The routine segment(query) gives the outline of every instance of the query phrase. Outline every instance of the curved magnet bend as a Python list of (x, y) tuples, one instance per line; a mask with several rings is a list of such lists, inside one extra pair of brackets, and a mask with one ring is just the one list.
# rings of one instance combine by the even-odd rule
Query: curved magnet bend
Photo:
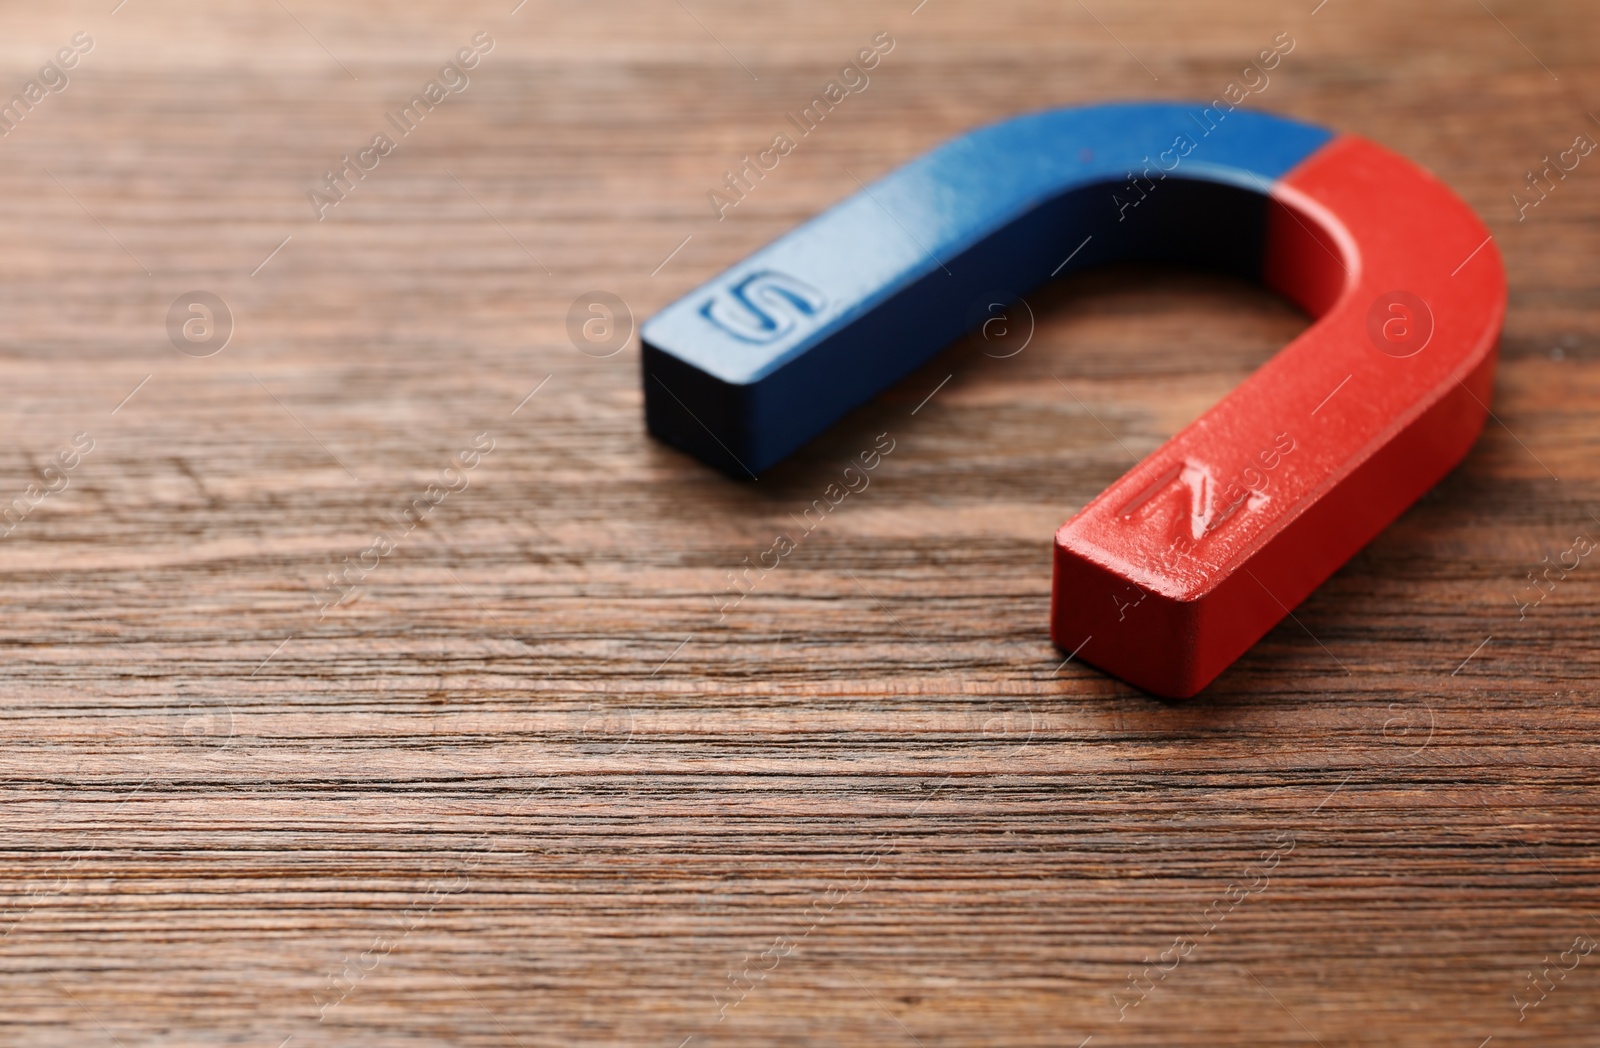
[(647, 422), (653, 434), (736, 476), (755, 476), (919, 365), (972, 325), (976, 306), (1024, 293), (1057, 274), (1126, 259), (1192, 263), (1255, 277), (1303, 306), (1317, 321), (1224, 399), (1093, 500), (1056, 533), (1051, 637), (1063, 648), (1147, 691), (1176, 698), (1198, 692), (1464, 456), (1486, 418), (1506, 291), (1502, 263), (1484, 225), (1449, 189), (1415, 164), (1364, 139), (1265, 114), (1192, 105), (1131, 103), (1045, 111), (978, 129), (906, 164), (769, 245), (652, 318), (642, 329)]

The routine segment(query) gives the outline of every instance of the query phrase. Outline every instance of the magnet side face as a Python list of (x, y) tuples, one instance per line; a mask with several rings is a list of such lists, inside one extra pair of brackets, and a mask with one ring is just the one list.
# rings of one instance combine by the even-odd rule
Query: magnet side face
[[(1052, 275), (1121, 260), (1192, 262), (1258, 277), (1265, 244), (1268, 188), (1332, 137), (1325, 129), (1259, 113), (1140, 103), (1052, 111), (1015, 118), (965, 135), (898, 169), (761, 250), (652, 318), (641, 330), (647, 420), (651, 433), (737, 476), (757, 475), (932, 356), (972, 325), (974, 305), (1027, 292)], [(1130, 172), (1149, 171), (1135, 185), (1158, 188), (1127, 189)]]
[(1427, 172), (1370, 142), (1346, 136), (1325, 146), (1275, 186), (1267, 223), (1266, 280), (1323, 314), (1316, 323), (1214, 407), (1091, 502), (1057, 532), (1051, 633), (1058, 644), (1147, 691), (1182, 698), (1201, 689), (1464, 456), (1486, 417), (1506, 293), (1504, 272), (1487, 230), (1466, 205)]

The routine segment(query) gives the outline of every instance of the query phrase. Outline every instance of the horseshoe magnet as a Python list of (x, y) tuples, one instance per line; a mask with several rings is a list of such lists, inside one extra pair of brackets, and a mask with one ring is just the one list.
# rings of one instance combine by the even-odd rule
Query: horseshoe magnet
[(1316, 321), (1244, 382), (1069, 519), (1056, 533), (1050, 634), (1058, 646), (1148, 692), (1178, 698), (1198, 692), (1465, 456), (1485, 421), (1507, 292), (1501, 260), (1485, 226), (1448, 188), (1419, 166), (1365, 139), (1226, 105), (1138, 104), (1061, 109), (1021, 116), (965, 134), (889, 173), (661, 311), (641, 329), (647, 425), (654, 435), (736, 476), (755, 476), (930, 358), (974, 323), (974, 305), (1019, 296), (1060, 273), (1128, 259), (1196, 264), (1254, 277), (1301, 306)]

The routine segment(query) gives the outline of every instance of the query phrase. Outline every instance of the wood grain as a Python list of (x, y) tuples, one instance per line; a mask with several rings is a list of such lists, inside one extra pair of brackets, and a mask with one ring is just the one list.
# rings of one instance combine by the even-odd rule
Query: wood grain
[[(0, 13), (0, 98), (82, 30), (96, 46), (0, 145), (1, 504), (21, 496), (79, 432), (95, 446), (0, 542), (4, 832), (0, 839), (0, 1043), (26, 1045), (1238, 1045), (1590, 1045), (1600, 1024), (1600, 956), (1562, 955), (1579, 935), (1600, 936), (1597, 565), (1586, 562), (1519, 618), (1527, 573), (1600, 529), (1599, 155), (1519, 219), (1511, 198), (1529, 168), (1597, 126), (1596, 20), (1585, 3), (1200, 2), (792, 4), (561, 2), (180, 5), (169, 0), (104, 0)], [(1051, 532), (1069, 514), (1228, 390), (1307, 323), (1268, 293), (1200, 273), (1135, 268), (1071, 277), (1029, 298), (1038, 327), (1024, 352), (998, 360), (969, 338), (756, 484), (735, 484), (645, 437), (635, 347), (593, 358), (568, 339), (567, 308), (589, 290), (621, 294), (638, 320), (874, 175), (975, 124), (1031, 108), (1115, 97), (1214, 97), (1280, 31), (1299, 43), (1252, 104), (1353, 130), (1419, 159), (1482, 211), (1505, 254), (1512, 290), (1492, 423), (1467, 461), (1192, 703), (1160, 704), (1056, 652), (1046, 637)], [(706, 194), (879, 31), (897, 41), (870, 82), (720, 222)], [(495, 43), (455, 93), (320, 221), (306, 195), (481, 30)], [(725, 616), (714, 597), (881, 432), (896, 444), (871, 479)], [(222, 296), (237, 325), (223, 352), (196, 359), (168, 342), (168, 305), (196, 288)], [(479, 433), (494, 447), (409, 533), (394, 522)], [(343, 603), (319, 617), (316, 593), (382, 533), (400, 537)]]

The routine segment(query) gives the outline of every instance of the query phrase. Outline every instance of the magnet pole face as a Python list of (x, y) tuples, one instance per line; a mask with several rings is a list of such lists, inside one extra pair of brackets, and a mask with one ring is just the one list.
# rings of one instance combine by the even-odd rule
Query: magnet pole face
[(1056, 533), (1051, 630), (1057, 645), (1139, 687), (1174, 698), (1199, 691), (1463, 457), (1486, 418), (1506, 291), (1501, 259), (1481, 221), (1441, 183), (1408, 160), (1361, 139), (1261, 113), (1195, 105), (1121, 104), (1043, 112), (981, 128), (912, 161), (771, 244), (652, 318), (642, 329), (647, 422), (653, 434), (736, 476), (755, 476), (932, 356), (971, 325), (974, 304), (1018, 297), (1055, 275), (1122, 260), (1192, 263), (1256, 278), (1307, 309), (1316, 322), (1236, 389), (1086, 506)]

